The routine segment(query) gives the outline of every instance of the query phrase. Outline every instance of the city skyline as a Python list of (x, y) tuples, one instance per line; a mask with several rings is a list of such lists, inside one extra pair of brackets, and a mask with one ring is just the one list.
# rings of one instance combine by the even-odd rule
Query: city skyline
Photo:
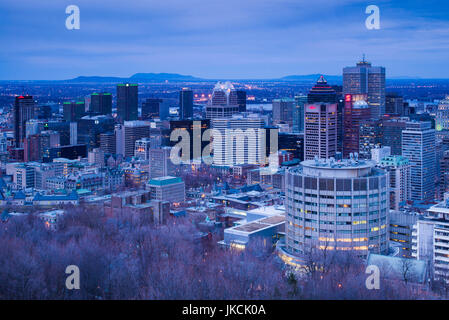
[(449, 48), (449, 36), (448, 4), (437, 1), (423, 3), (419, 1), (378, 1), (374, 4), (380, 8), (380, 30), (368, 30), (365, 25), (367, 2), (358, 0), (348, 0), (337, 3), (320, 0), (313, 3), (285, 0), (280, 3), (254, 1), (215, 3), (196, 0), (187, 4), (177, 1), (165, 4), (153, 1), (122, 4), (116, 1), (105, 4), (78, 1), (81, 25), (79, 30), (67, 30), (65, 26), (67, 2), (57, 6), (47, 1), (37, 3), (26, 0), (19, 5), (8, 1), (0, 5), (0, 41), (9, 44), (0, 51), (0, 80), (62, 80), (84, 75), (124, 76), (142, 71), (189, 74), (211, 79), (270, 79), (295, 74), (309, 74), (319, 72), (326, 74), (340, 74), (344, 66), (351, 65), (365, 53), (368, 61), (384, 66), (389, 70), (387, 77), (443, 78), (448, 68), (445, 63)]

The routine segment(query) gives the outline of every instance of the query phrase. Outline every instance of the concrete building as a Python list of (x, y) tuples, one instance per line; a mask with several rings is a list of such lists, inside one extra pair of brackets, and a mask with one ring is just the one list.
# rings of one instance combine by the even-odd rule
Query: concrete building
[(361, 257), (366, 257), (369, 252), (382, 253), (388, 253), (388, 214), (389, 208), (388, 185), (388, 175), (384, 170), (377, 168), (372, 161), (358, 161), (354, 159), (347, 159), (336, 162), (332, 160), (317, 160), (304, 160), (300, 166), (288, 170), (286, 180), (286, 237), (284, 250), (289, 255), (297, 257), (299, 261), (312, 247), (329, 250), (346, 250), (353, 251)]
[(391, 155), (391, 147), (387, 146), (383, 147), (379, 147), (373, 148), (371, 150), (371, 160), (372, 160), (377, 164), (379, 164), (383, 158), (388, 157)]
[(419, 260), (424, 260), (430, 268), (432, 277), (436, 280), (443, 280), (449, 283), (449, 194), (445, 193), (445, 200), (438, 204), (433, 206), (427, 211), (427, 215), (418, 220), (413, 227), (412, 238), (412, 256)]
[(100, 167), (104, 167), (105, 165), (105, 155), (104, 151), (100, 148), (96, 148), (94, 149), (88, 153), (88, 160), (89, 164), (91, 164), (96, 165)]
[(150, 137), (151, 122), (145, 121), (125, 121), (123, 125), (117, 125), (115, 130), (116, 138), (116, 144), (117, 154), (121, 154), (125, 157), (133, 157), (135, 152), (135, 147), (136, 141), (142, 138)]
[(159, 148), (152, 148), (149, 150), (150, 172), (150, 179), (173, 175), (175, 171), (175, 166), (171, 160), (170, 156), (172, 147), (161, 147)]
[(165, 177), (154, 178), (149, 181), (146, 186), (146, 189), (150, 191), (152, 201), (153, 200), (168, 201), (173, 204), (180, 203), (185, 201), (185, 184), (180, 177), (165, 176)]
[(146, 137), (135, 141), (135, 149), (134, 156), (142, 160), (148, 160), (150, 159), (151, 139)]
[(402, 156), (390, 156), (382, 159), (380, 162), (379, 166), (389, 172), (390, 180), (390, 208), (396, 210), (406, 205), (406, 202), (411, 199), (411, 166), (408, 159)]
[(109, 217), (120, 217), (132, 215), (136, 215), (141, 216), (146, 215), (151, 218), (152, 222), (155, 224), (164, 224), (170, 213), (170, 203), (166, 201), (152, 200), (151, 199), (150, 191), (146, 190), (140, 190), (138, 191), (127, 191), (111, 195), (111, 200), (104, 202), (104, 208), (105, 214)]
[(400, 211), (390, 210), (389, 216), (390, 222), (390, 226), (389, 231), (391, 248), (396, 251), (395, 256), (410, 258), (412, 257), (412, 237), (413, 227), (417, 222), (419, 217), (417, 213), (413, 212), (404, 212)]
[(255, 240), (261, 240), (265, 246), (273, 245), (279, 238), (279, 234), (284, 232), (285, 228), (285, 210), (283, 207), (275, 206), (266, 206), (268, 207), (259, 208), (250, 210), (244, 213), (243, 219), (237, 221), (235, 226), (228, 228), (224, 230), (224, 240), (220, 241), (219, 244), (234, 249), (243, 249)]

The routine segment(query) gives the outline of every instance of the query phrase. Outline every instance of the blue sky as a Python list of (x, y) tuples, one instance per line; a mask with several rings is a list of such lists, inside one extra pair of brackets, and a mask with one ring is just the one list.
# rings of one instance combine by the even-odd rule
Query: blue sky
[[(186, 74), (208, 78), (269, 78), (287, 75), (316, 73), (339, 74), (344, 66), (353, 65), (365, 53), (369, 62), (387, 67), (387, 76), (416, 76), (426, 78), (449, 78), (449, 2), (445, 0), (375, 0), (371, 1), (349, 0), (191, 0), (120, 0), (1, 0), (0, 5), (0, 80), (69, 79), (80, 75), (129, 76), (138, 72), (165, 72)], [(381, 30), (368, 30), (365, 26), (365, 7), (376, 4), (380, 9)], [(67, 30), (65, 7), (72, 4), (80, 6), (81, 30)]]

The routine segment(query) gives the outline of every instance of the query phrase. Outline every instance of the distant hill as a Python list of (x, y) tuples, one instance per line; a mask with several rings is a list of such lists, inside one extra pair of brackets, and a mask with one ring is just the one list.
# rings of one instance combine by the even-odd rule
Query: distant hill
[(167, 73), (137, 73), (130, 77), (130, 79), (135, 81), (138, 80), (159, 81), (164, 80), (179, 81), (196, 81), (203, 80), (203, 79), (191, 76), (192, 75), (186, 75)]
[[(280, 78), (279, 79), (279, 80), (288, 81), (317, 81), (318, 79), (322, 74), (310, 74), (308, 75), (291, 75)], [(342, 76), (330, 75), (324, 75), (325, 79), (329, 82), (342, 82)]]
[(68, 80), (66, 81), (73, 82), (96, 82), (94, 83), (125, 82), (127, 81), (132, 82), (162, 82), (167, 80), (170, 81), (199, 81), (203, 79), (197, 78), (189, 75), (185, 75), (168, 73), (137, 73), (128, 78), (124, 77), (113, 77), (91, 76), (80, 76), (76, 78)]

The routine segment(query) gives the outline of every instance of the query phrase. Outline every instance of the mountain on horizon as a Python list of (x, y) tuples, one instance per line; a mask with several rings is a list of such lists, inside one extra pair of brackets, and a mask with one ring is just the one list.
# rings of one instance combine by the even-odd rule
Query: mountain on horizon
[[(180, 81), (178, 82), (187, 81), (208, 81), (212, 82), (222, 80), (236, 81), (253, 80), (268, 81), (305, 82), (315, 83), (322, 75), (327, 80), (329, 84), (341, 84), (343, 79), (341, 75), (312, 74), (302, 75), (288, 75), (280, 78), (262, 79), (228, 79), (224, 78), (222, 79), (202, 78), (189, 75), (185, 75), (173, 73), (137, 73), (129, 77), (118, 77), (96, 76), (79, 76), (73, 79), (61, 80), (53, 80), (59, 82), (84, 83), (109, 83), (132, 82), (138, 82), (142, 83), (151, 82)], [(387, 80), (401, 81), (408, 80), (426, 80), (418, 77), (397, 76), (399, 77), (391, 77)]]
[(80, 76), (72, 79), (66, 80), (72, 82), (122, 82), (127, 81), (140, 82), (144, 82), (167, 81), (165, 80), (174, 81), (199, 81), (204, 79), (191, 76), (192, 75), (184, 75), (172, 73), (137, 73), (129, 77), (114, 77), (92, 76)]

